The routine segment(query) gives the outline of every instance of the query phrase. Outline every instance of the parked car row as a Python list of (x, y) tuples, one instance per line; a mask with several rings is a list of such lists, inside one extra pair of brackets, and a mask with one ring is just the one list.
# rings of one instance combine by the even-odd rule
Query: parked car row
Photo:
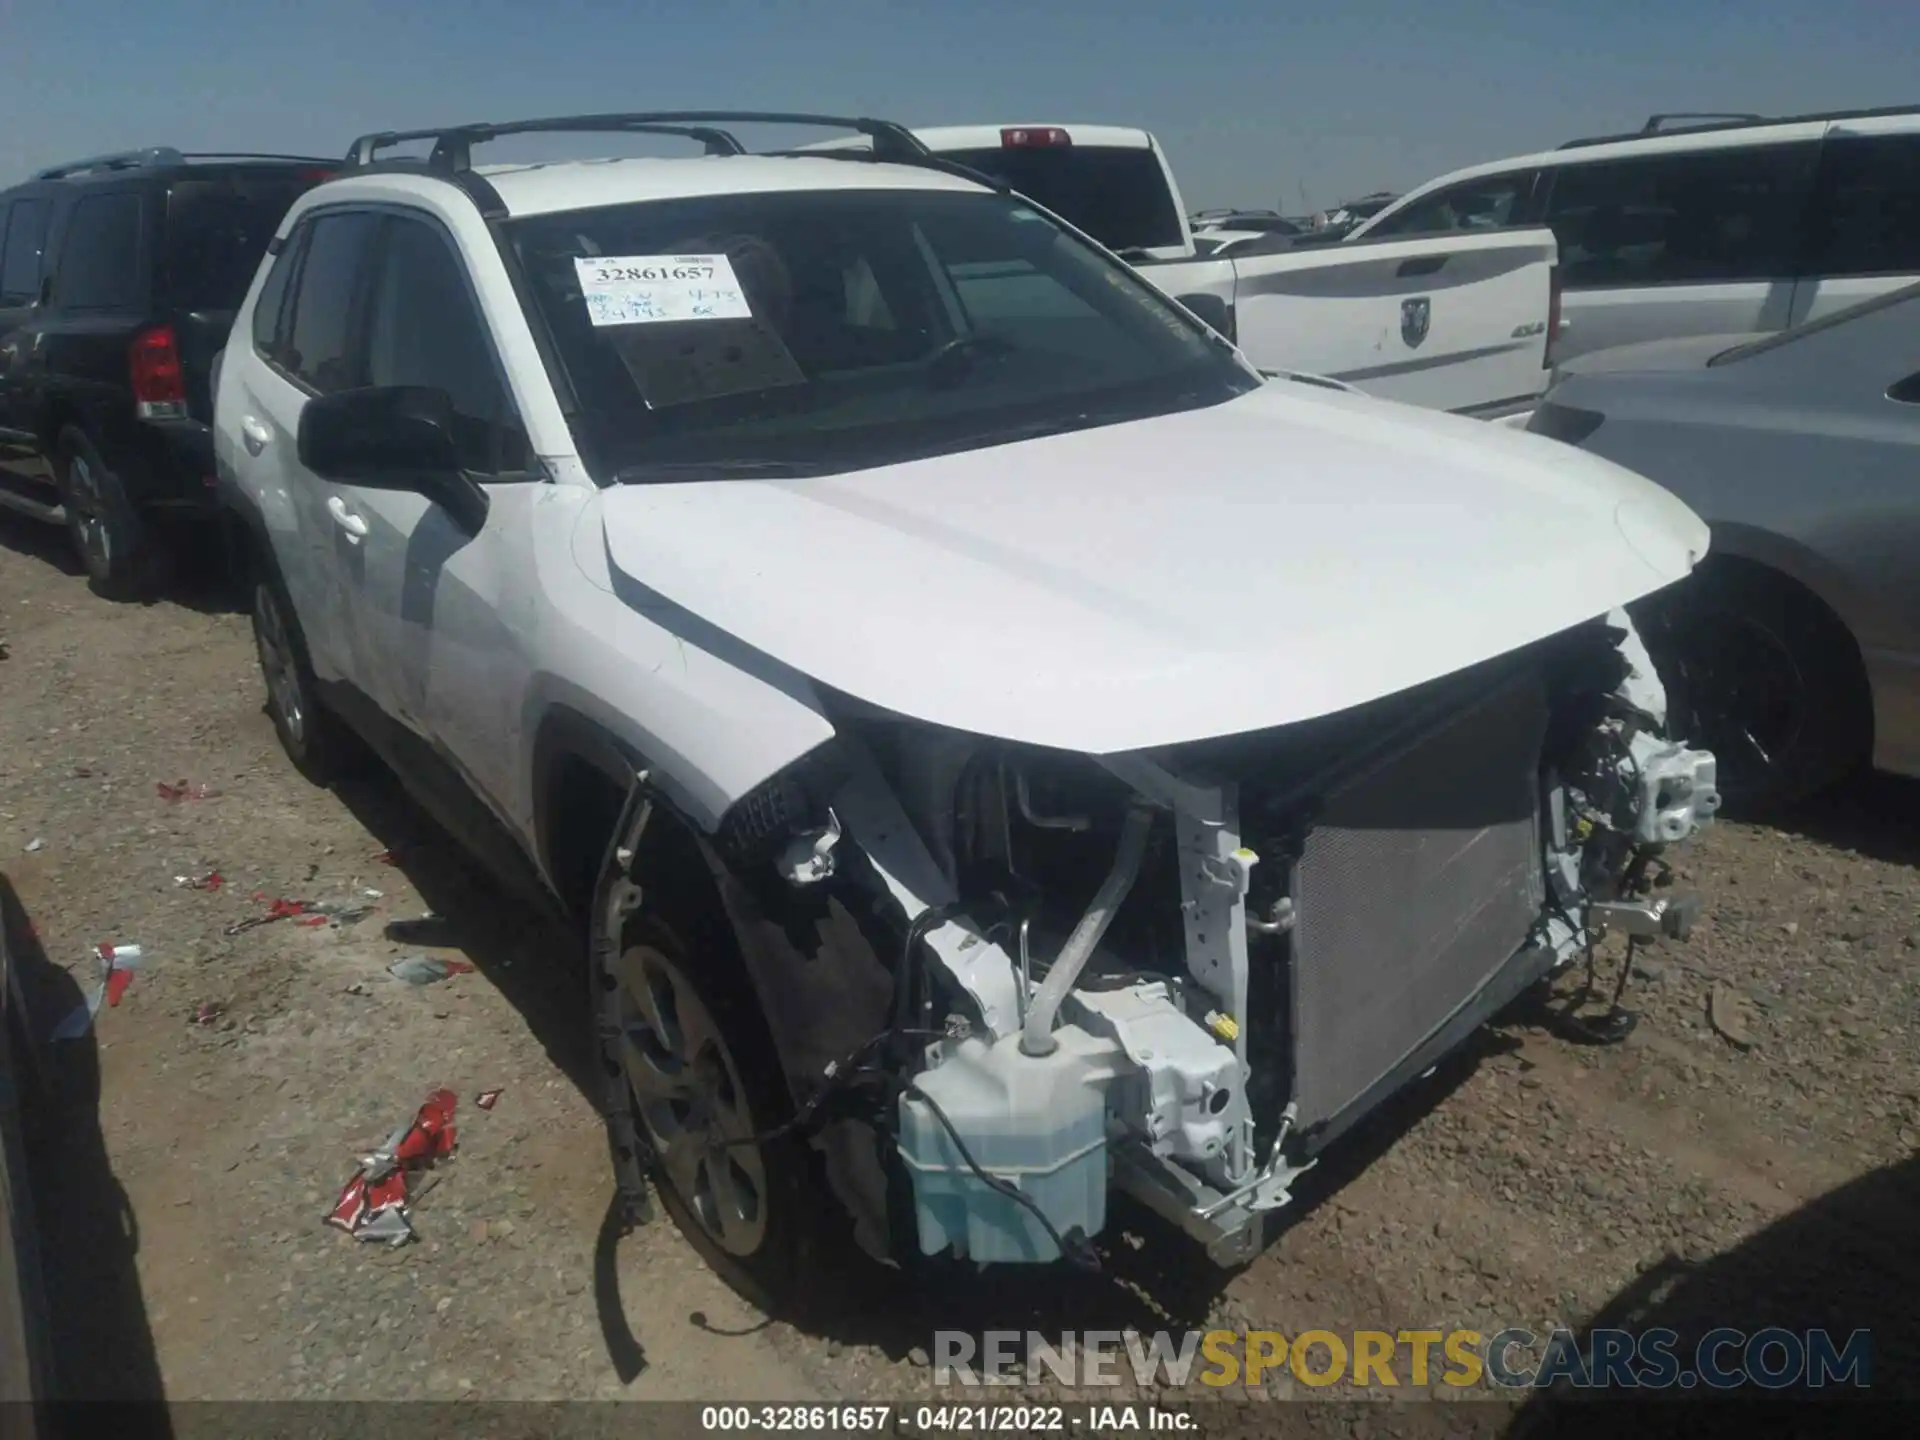
[[(736, 1281), (763, 1292), (799, 1283), (823, 1207), (841, 1210), (868, 1251), (892, 1261), (1088, 1262), (1115, 1188), (1154, 1208), (1226, 1264), (1257, 1254), (1300, 1173), (1500, 1008), (1608, 935), (1684, 940), (1692, 911), (1664, 859), (1719, 810), (1719, 765), (1699, 734), (1743, 737), (1715, 708), (1745, 674), (1698, 670), (1685, 601), (1717, 536), (1681, 497), (1719, 437), (1680, 444), (1663, 489), (1658, 435), (1763, 419), (1798, 347), (1829, 373), (1841, 433), (1911, 424), (1904, 383), (1870, 404), (1860, 386), (1907, 352), (1896, 321), (1851, 390), (1815, 332), (1724, 358), (1679, 408), (1585, 360), (1534, 415), (1532, 435), (1356, 392), (1417, 362), (1354, 378), (1260, 364), (1249, 319), (1277, 294), (1343, 290), (1345, 326), (1307, 342), (1422, 345), (1450, 287), (1531, 268), (1541, 289), (1510, 343), (1545, 384), (1554, 237), (1514, 231), (1229, 260), (1201, 257), (1163, 157), (1146, 132), (1043, 124), (914, 131), (882, 121), (701, 113), (580, 117), (363, 136), (331, 167), (284, 161), (297, 188), (203, 350), (209, 408), (197, 412), (180, 339), (176, 395), (135, 400), (211, 418), (212, 494), (239, 540), (269, 714), (292, 762), (323, 784), (376, 755), (501, 878), (571, 916), (586, 938), (616, 1170), (631, 1204), (651, 1174), (689, 1234)], [(686, 136), (704, 157), (475, 166), (475, 148), (522, 133)], [(750, 154), (733, 128), (762, 120), (839, 128), (852, 142)], [(1800, 534), (1816, 497), (1784, 486)], [(1881, 335), (1870, 314), (1823, 332)]]

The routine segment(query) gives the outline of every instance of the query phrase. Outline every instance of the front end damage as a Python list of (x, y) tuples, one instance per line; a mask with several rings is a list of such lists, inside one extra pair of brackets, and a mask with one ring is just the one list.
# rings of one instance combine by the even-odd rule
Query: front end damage
[(1718, 805), (1713, 757), (1663, 738), (1664, 696), (1624, 611), (1409, 692), (1306, 723), (1146, 752), (1086, 757), (954, 732), (836, 698), (836, 740), (738, 806), (706, 849), (802, 1114), (868, 1250), (886, 1257), (951, 1255), (985, 1263), (1085, 1259), (1115, 1187), (1145, 1202), (1230, 1265), (1258, 1253), (1269, 1215), (1324, 1148), (1527, 988), (1585, 952), (1599, 934), (1684, 938), (1691, 902), (1665, 889), (1661, 853), (1707, 824)]

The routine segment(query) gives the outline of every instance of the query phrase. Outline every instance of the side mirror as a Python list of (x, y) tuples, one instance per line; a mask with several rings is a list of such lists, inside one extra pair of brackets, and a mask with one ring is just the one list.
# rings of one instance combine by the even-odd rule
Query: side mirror
[(427, 387), (370, 387), (310, 399), (302, 411), (297, 434), (297, 457), (303, 468), (324, 479), (368, 488), (413, 491), (443, 506), (466, 533), (477, 533), (489, 509), (486, 492), (462, 472), (453, 437), (454, 416), (451, 399), (444, 391)]

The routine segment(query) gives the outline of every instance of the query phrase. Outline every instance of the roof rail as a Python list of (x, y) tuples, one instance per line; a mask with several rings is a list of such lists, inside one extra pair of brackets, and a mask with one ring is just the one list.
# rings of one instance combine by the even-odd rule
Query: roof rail
[(429, 168), (457, 172), (471, 169), (471, 146), (508, 135), (547, 133), (670, 134), (703, 141), (708, 154), (735, 155), (746, 154), (744, 146), (729, 132), (715, 127), (722, 121), (801, 125), (854, 130), (874, 140), (873, 158), (911, 163), (923, 161), (930, 152), (908, 129), (893, 122), (803, 114), (755, 112), (635, 112), (559, 117), (502, 123), (479, 123), (403, 132), (383, 132), (360, 136), (349, 149), (346, 161), (355, 167), (373, 164), (378, 151), (409, 141), (433, 140)]
[[(1738, 113), (1729, 114), (1678, 112), (1651, 115), (1641, 130), (1570, 140), (1556, 148), (1563, 150), (1640, 139), (1662, 134), (1727, 131), (1765, 125), (1832, 122), (1913, 115), (1920, 115), (1920, 104), (1900, 105), (1778, 116)], [(1689, 122), (1668, 128), (1668, 123), (1676, 121)]]
[(1642, 133), (1652, 134), (1661, 132), (1668, 122), (1679, 121), (1713, 123), (1729, 122), (1735, 124), (1764, 123), (1765, 117), (1757, 113), (1741, 112), (1673, 112), (1652, 114), (1642, 128)]
[(143, 149), (101, 155), (45, 168), (35, 173), (34, 180), (57, 179), (84, 173), (154, 167), (183, 163), (185, 157), (173, 147), (157, 146)]
[(185, 152), (182, 158), (188, 161), (213, 161), (222, 160), (286, 162), (337, 167), (342, 163), (337, 157), (320, 157), (290, 154), (245, 152)]

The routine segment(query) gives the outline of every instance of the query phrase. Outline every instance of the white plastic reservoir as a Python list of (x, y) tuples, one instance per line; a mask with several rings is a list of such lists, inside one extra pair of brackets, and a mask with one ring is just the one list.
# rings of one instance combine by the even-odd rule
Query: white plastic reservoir
[[(1116, 1072), (1117, 1055), (1113, 1044), (1070, 1025), (1054, 1031), (1060, 1045), (1050, 1056), (1022, 1055), (1016, 1033), (991, 1046), (976, 1038), (961, 1042), (941, 1065), (919, 1076), (918, 1084), (944, 1112), (981, 1168), (1030, 1196), (1062, 1235), (1075, 1227), (1091, 1238), (1104, 1227), (1108, 1177), (1105, 1088)], [(921, 1250), (930, 1256), (951, 1248), (976, 1262), (1046, 1262), (1059, 1258), (1059, 1250), (1031, 1210), (980, 1180), (930, 1107), (909, 1091), (901, 1100), (899, 1151), (912, 1177)]]

